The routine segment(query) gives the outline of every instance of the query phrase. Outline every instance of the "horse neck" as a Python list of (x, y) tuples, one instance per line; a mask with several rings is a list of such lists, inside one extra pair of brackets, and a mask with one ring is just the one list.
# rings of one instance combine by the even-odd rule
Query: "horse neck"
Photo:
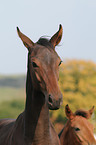
[(30, 74), (29, 69), (27, 73), (26, 90), (26, 99), (25, 116), (25, 137), (29, 140), (33, 142), (37, 142), (37, 144), (39, 144), (40, 138), (45, 138), (45, 136), (48, 137), (49, 133), (49, 111), (47, 106), (45, 102), (45, 98), (43, 94), (39, 91), (38, 91), (34, 88), (32, 83)]
[(61, 144), (64, 145), (81, 145), (81, 142), (80, 141), (73, 131), (72, 128), (71, 129), (69, 124), (71, 123), (68, 121), (65, 126), (61, 132), (60, 139)]

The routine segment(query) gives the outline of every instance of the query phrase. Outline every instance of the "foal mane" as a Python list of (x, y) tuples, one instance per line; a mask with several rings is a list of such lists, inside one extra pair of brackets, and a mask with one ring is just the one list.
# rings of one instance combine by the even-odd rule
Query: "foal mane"
[(76, 117), (77, 116), (87, 117), (87, 112), (86, 112), (82, 110), (77, 110), (75, 113)]
[(88, 111), (81, 110), (77, 110), (74, 114), (77, 116), (81, 116), (87, 119), (89, 119), (91, 115)]

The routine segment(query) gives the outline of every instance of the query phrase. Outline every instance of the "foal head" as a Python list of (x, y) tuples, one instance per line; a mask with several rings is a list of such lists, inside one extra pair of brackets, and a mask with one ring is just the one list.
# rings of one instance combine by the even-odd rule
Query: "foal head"
[(61, 142), (62, 145), (66, 145), (66, 144), (70, 145), (74, 144), (75, 145), (94, 145), (96, 144), (93, 132), (93, 126), (88, 120), (91, 116), (93, 112), (94, 108), (94, 107), (88, 111), (81, 110), (77, 110), (74, 114), (71, 110), (67, 104), (65, 108), (66, 115), (68, 119), (68, 120), (63, 130), (60, 138)]
[(60, 24), (59, 29), (53, 36), (52, 36), (50, 40), (44, 39), (46, 38), (41, 38), (35, 43), (26, 36), (20, 31), (18, 27), (17, 26), (17, 31), (19, 36), (23, 42), (23, 43), (28, 50), (28, 69), (30, 73), (31, 79), (32, 85), (33, 83), (33, 88), (37, 91), (38, 91), (42, 92), (45, 98), (45, 100), (47, 104), (49, 109), (57, 109), (59, 108), (62, 101), (62, 95), (59, 88), (58, 84), (59, 74), (59, 67), (61, 63), (62, 62), (60, 58), (57, 54), (55, 50), (55, 46), (58, 45), (61, 40), (62, 36), (62, 27)]

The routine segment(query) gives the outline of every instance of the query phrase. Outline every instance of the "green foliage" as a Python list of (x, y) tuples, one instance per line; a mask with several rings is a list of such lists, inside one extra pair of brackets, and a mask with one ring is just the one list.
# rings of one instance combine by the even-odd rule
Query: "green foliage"
[[(80, 108), (83, 109), (87, 110), (91, 108), (93, 105), (96, 106), (96, 64), (95, 64), (92, 62), (88, 61), (88, 62), (81, 60), (66, 60), (62, 65), (60, 71), (60, 76), (59, 83), (61, 91), (63, 95), (63, 103), (61, 109), (57, 110), (59, 111), (51, 112), (51, 117), (54, 122), (55, 120), (55, 123), (62, 123), (63, 120), (63, 124), (66, 122), (65, 111), (64, 109), (66, 104), (70, 104), (69, 105), (73, 112)], [(94, 111), (94, 114), (91, 119), (95, 126), (96, 126), (96, 111)], [(59, 119), (56, 118), (60, 117), (59, 118)], [(55, 118), (57, 119), (54, 119)]]
[(18, 88), (24, 88), (25, 84), (25, 76), (21, 75), (23, 76), (0, 76), (0, 87), (10, 87), (15, 88), (13, 87)]

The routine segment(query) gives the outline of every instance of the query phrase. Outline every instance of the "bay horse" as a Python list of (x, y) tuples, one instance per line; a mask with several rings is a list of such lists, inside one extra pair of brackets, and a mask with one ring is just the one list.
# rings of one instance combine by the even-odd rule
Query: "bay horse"
[(96, 145), (96, 143), (93, 132), (93, 126), (88, 120), (91, 116), (93, 112), (94, 108), (94, 106), (88, 111), (81, 110), (77, 110), (74, 114), (71, 110), (68, 105), (66, 105), (65, 110), (66, 115), (68, 119), (68, 120), (64, 127), (59, 134), (59, 138), (60, 138), (61, 145)]
[(61, 63), (61, 59), (60, 58), (57, 54), (55, 50), (55, 46), (57, 46), (61, 40), (62, 36), (63, 29), (61, 23), (59, 26), (59, 30), (48, 40), (45, 38), (41, 38), (35, 43), (29, 38), (21, 32), (19, 28), (17, 26), (17, 32), (23, 43), (28, 50), (28, 62), (27, 69), (26, 90), (26, 99), (25, 110), (18, 116), (16, 120), (10, 119), (4, 119), (0, 120), (0, 145), (60, 145), (60, 143), (59, 138), (54, 129), (49, 119), (49, 109), (54, 110), (59, 109), (60, 106), (62, 102), (62, 95), (58, 85), (59, 73), (59, 67)]

